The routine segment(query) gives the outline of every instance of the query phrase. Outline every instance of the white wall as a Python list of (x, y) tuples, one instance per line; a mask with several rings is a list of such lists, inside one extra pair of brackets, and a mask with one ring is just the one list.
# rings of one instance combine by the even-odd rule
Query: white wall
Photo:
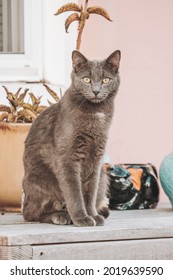
[[(43, 0), (43, 63), (44, 63), (43, 67), (44, 71), (43, 75), (45, 80), (51, 83), (62, 86), (68, 86), (70, 82), (71, 62), (71, 53), (74, 48), (75, 50), (75, 45), (76, 35), (77, 31), (75, 23), (71, 24), (69, 31), (69, 34), (65, 33), (65, 29), (64, 26), (66, 18), (69, 16), (69, 12), (64, 13), (54, 17), (55, 12), (63, 5), (69, 2), (68, 0), (59, 0), (51, 1)], [(75, 0), (74, 2), (79, 2)]]

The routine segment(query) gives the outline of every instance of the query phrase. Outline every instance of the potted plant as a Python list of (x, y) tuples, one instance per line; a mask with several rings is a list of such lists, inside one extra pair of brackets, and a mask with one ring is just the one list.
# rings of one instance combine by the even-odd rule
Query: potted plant
[[(41, 96), (37, 97), (31, 92), (30, 93), (28, 88), (22, 91), (22, 88), (19, 88), (16, 93), (11, 93), (4, 85), (3, 87), (7, 96), (9, 102), (9, 106), (0, 104), (0, 210), (13, 211), (19, 211), (21, 204), (22, 184), (22, 180), (24, 173), (23, 164), (23, 160), (24, 142), (25, 140), (31, 125), (36, 118), (47, 106), (41, 105)], [(47, 90), (57, 103), (60, 99), (57, 94), (46, 85), (44, 85)], [(49, 105), (53, 103), (48, 100)], [(28, 102), (24, 101), (28, 99)]]

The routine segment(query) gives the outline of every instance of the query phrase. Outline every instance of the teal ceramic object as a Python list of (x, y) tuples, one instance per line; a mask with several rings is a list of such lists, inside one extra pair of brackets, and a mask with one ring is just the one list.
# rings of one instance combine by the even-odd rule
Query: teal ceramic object
[(173, 153), (172, 153), (165, 157), (161, 163), (159, 173), (160, 180), (162, 187), (169, 199), (173, 207)]

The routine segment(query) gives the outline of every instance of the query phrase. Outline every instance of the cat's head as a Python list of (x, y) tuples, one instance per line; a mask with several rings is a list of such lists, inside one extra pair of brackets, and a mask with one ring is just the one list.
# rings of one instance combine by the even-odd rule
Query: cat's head
[(115, 95), (118, 89), (120, 81), (118, 72), (120, 59), (121, 55), (120, 51), (118, 50), (114, 52), (106, 59), (102, 61), (92, 61), (88, 60), (85, 56), (78, 51), (74, 50), (72, 54), (73, 69), (72, 74), (72, 83), (79, 95), (81, 95), (86, 99), (93, 103), (99, 103), (107, 99), (111, 95)]

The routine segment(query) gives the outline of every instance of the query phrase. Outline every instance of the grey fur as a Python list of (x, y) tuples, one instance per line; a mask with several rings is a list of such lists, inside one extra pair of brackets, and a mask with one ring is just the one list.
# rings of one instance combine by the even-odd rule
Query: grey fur
[[(118, 70), (120, 58), (120, 51), (116, 51), (104, 61), (88, 61), (79, 51), (73, 51), (72, 56), (73, 65), (72, 78), (72, 83), (69, 89), (65, 93), (60, 102), (51, 106), (39, 115), (31, 127), (29, 134), (25, 142), (24, 162), (25, 174), (23, 180), (24, 199), (23, 212), (24, 218), (29, 221), (37, 221), (58, 224), (70, 224), (72, 221), (75, 226), (91, 226), (104, 224), (104, 217), (108, 216), (109, 212), (105, 202), (107, 187), (107, 178), (102, 168), (102, 160), (106, 144), (108, 131), (114, 111), (114, 100), (120, 83)], [(110, 78), (110, 82), (103, 84), (103, 78)], [(84, 82), (83, 77), (92, 79), (89, 83)]]

